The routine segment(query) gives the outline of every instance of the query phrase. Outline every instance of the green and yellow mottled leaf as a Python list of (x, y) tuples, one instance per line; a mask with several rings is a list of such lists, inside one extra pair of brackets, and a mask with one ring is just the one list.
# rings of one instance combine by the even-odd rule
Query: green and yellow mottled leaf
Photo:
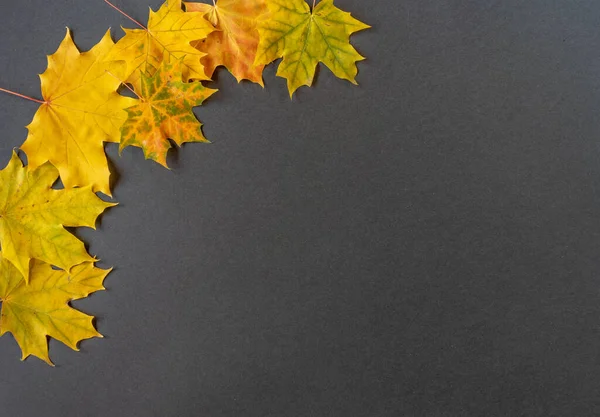
[(73, 349), (78, 350), (77, 346), (80, 341), (94, 337), (103, 337), (93, 326), (93, 317), (80, 312), (69, 306), (69, 301), (84, 298), (94, 292), (105, 289), (102, 284), (110, 270), (104, 270), (94, 267), (92, 263), (85, 263), (75, 266), (70, 273), (60, 270), (56, 270), (46, 263), (36, 260), (32, 262), (30, 280), (27, 285), (20, 272), (10, 262), (0, 255), (0, 301), (2, 306), (0, 320), (0, 337), (8, 332), (12, 333), (22, 351), (22, 360), (31, 355), (38, 357), (50, 365), (53, 365), (49, 357), (47, 336), (57, 339)]
[(259, 36), (257, 28), (257, 18), (265, 13), (267, 9), (264, 0), (219, 0), (213, 5), (202, 3), (185, 3), (187, 12), (196, 12), (207, 13), (208, 18), (217, 30), (213, 32), (204, 40), (198, 41), (194, 44), (198, 49), (206, 54), (201, 60), (207, 76), (211, 78), (217, 66), (225, 66), (239, 82), (244, 79), (249, 80), (264, 86), (262, 76), (264, 65), (253, 65), (259, 41)]
[(302, 85), (311, 86), (318, 62), (322, 62), (338, 77), (356, 84), (355, 78), (357, 73), (356, 62), (365, 59), (350, 45), (349, 38), (352, 33), (369, 28), (369, 26), (357, 20), (333, 5), (333, 0), (321, 0), (311, 12), (309, 5), (303, 0), (265, 0), (270, 12), (260, 19), (258, 26), (260, 40), (255, 61), (255, 65), (268, 64), (278, 58), (283, 58), (276, 75), (286, 78), (290, 96)]
[(107, 59), (123, 60), (128, 64), (124, 81), (131, 84), (136, 88), (140, 88), (140, 75), (153, 75), (163, 60), (164, 56), (183, 59), (182, 75), (185, 81), (192, 79), (209, 80), (199, 59), (205, 54), (193, 47), (190, 43), (206, 38), (214, 29), (211, 23), (205, 18), (204, 13), (192, 12), (183, 12), (181, 0), (167, 0), (157, 12), (150, 11), (147, 29), (124, 29), (126, 35), (117, 42)]
[(77, 264), (95, 260), (87, 252), (82, 242), (63, 227), (95, 227), (96, 218), (107, 208), (115, 205), (103, 201), (94, 194), (91, 187), (56, 190), (51, 188), (58, 178), (59, 173), (55, 167), (47, 163), (34, 170), (30, 166), (24, 167), (15, 152), (6, 168), (0, 171), (0, 244), (4, 258), (13, 264), (28, 283), (30, 274), (30, 260), (35, 258), (68, 271)]
[(182, 81), (181, 60), (170, 61), (165, 59), (158, 70), (151, 76), (141, 75), (141, 89), (136, 91), (139, 97), (138, 104), (127, 109), (128, 118), (122, 127), (121, 150), (128, 146), (136, 146), (142, 148), (146, 159), (151, 159), (167, 167), (166, 159), (167, 153), (171, 146), (168, 139), (172, 139), (179, 147), (186, 142), (207, 142), (201, 130), (201, 124), (193, 113), (193, 107), (201, 105), (205, 99), (214, 94), (217, 90), (206, 88), (199, 82), (191, 82), (187, 83)]
[(123, 62), (104, 63), (106, 55), (114, 45), (108, 31), (101, 41), (88, 52), (80, 53), (67, 30), (67, 34), (56, 52), (48, 57), (48, 69), (40, 76), (42, 92), (45, 103), (40, 106), (28, 128), (29, 133), (25, 142), (21, 148), (27, 155), (30, 168), (36, 168), (49, 161), (58, 168), (63, 182), (66, 188), (91, 185), (94, 190), (110, 195), (108, 162), (103, 147), (103, 142), (120, 142), (120, 128), (127, 116), (123, 109), (132, 105), (132, 99), (116, 94), (120, 84), (119, 78), (124, 76), (125, 66)]

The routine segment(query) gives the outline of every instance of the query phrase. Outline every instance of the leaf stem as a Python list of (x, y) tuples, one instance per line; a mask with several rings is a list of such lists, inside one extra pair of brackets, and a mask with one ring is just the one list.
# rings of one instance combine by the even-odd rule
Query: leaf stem
[(148, 29), (142, 24), (127, 14), (112, 3), (108, 0), (104, 0), (107, 4), (129, 19), (133, 22), (140, 26), (142, 28), (146, 30)]
[(0, 88), (0, 91), (13, 95), (29, 100), (35, 102), (42, 104), (44, 104), (47, 102), (37, 99), (24, 95), (11, 91), (6, 89)]
[(313, 0), (312, 12), (313, 11), (314, 11), (316, 4), (316, 0)]
[(115, 75), (109, 71), (107, 70), (104, 71), (116, 79), (124, 86), (129, 90), (137, 97), (141, 100), (141, 98), (131, 87), (121, 80)]

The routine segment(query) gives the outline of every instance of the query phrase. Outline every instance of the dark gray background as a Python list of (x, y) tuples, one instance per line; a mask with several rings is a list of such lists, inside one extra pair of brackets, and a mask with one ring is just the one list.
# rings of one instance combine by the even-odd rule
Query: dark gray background
[[(238, 84), (223, 70), (218, 75), (219, 93), (197, 110), (212, 145), (193, 144), (171, 154), (172, 173), (143, 158), (139, 149), (129, 149), (119, 159), (115, 145), (106, 146), (119, 176), (113, 191), (120, 206), (105, 213), (98, 231), (78, 231), (104, 266), (116, 266), (106, 282), (108, 290), (74, 304), (97, 318), (98, 328), (107, 338), (83, 342), (79, 354), (52, 340), (49, 344), (54, 370), (33, 357), (21, 364), (19, 349), (11, 336), (0, 338), (0, 413), (3, 417), (140, 416), (278, 416), (591, 416), (600, 414), (600, 120), (600, 5), (597, 0), (373, 0), (337, 0), (335, 4), (375, 27), (352, 37), (355, 45), (369, 60), (359, 64), (359, 87), (337, 79), (322, 67), (314, 88), (300, 90), (292, 102), (273, 65), (265, 71), (266, 90), (249, 83)], [(122, 36), (119, 25), (133, 26), (100, 0), (3, 0), (0, 9), (0, 86), (39, 97), (38, 74), (46, 68), (45, 55), (54, 52), (69, 25), (80, 48), (89, 49), (111, 25), (116, 38)], [(21, 144), (37, 105), (4, 94), (0, 98), (3, 166), (12, 148)], [(116, 2), (138, 19), (146, 21), (148, 0), (123, 0)]]

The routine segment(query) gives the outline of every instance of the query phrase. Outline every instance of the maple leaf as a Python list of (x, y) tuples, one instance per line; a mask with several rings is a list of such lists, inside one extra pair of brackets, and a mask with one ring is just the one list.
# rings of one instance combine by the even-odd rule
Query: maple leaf
[(103, 337), (93, 326), (93, 317), (80, 312), (69, 306), (68, 301), (84, 298), (96, 291), (103, 290), (102, 282), (110, 271), (97, 268), (91, 263), (83, 263), (73, 268), (70, 273), (60, 270), (56, 270), (46, 263), (36, 260), (32, 262), (30, 282), (28, 286), (20, 273), (11, 263), (0, 255), (0, 299), (2, 306), (0, 321), (0, 337), (8, 332), (12, 333), (22, 351), (22, 361), (30, 355), (38, 357), (50, 365), (53, 365), (48, 355), (48, 347), (47, 336), (53, 337), (73, 349), (78, 350), (77, 345), (82, 340), (94, 337)]
[(196, 42), (194, 46), (208, 55), (201, 58), (201, 62), (204, 66), (206, 74), (210, 79), (218, 66), (224, 66), (234, 75), (239, 83), (243, 78), (264, 86), (262, 76), (264, 65), (253, 65), (259, 41), (259, 36), (257, 28), (257, 18), (267, 11), (264, 0), (218, 0), (214, 6), (203, 3), (185, 3), (187, 12), (196, 12), (207, 13), (208, 18), (217, 30), (213, 32), (204, 40)]
[(266, 0), (269, 12), (258, 24), (260, 39), (255, 64), (268, 64), (278, 58), (283, 58), (276, 75), (286, 78), (290, 96), (302, 85), (311, 86), (317, 65), (321, 61), (338, 77), (356, 84), (355, 78), (357, 73), (356, 62), (365, 59), (349, 44), (349, 37), (353, 33), (370, 27), (334, 6), (332, 0), (322, 0), (312, 11), (304, 0)]
[(148, 28), (138, 29), (123, 29), (126, 35), (117, 42), (107, 59), (123, 60), (128, 64), (124, 81), (131, 84), (136, 88), (140, 87), (140, 74), (152, 75), (160, 65), (165, 55), (183, 59), (183, 77), (185, 82), (191, 79), (209, 80), (199, 59), (205, 54), (192, 47), (191, 42), (206, 38), (207, 35), (214, 31), (212, 24), (204, 17), (204, 13), (192, 12), (187, 13), (182, 10), (182, 0), (167, 0), (157, 12), (150, 10)]
[(94, 228), (97, 217), (107, 208), (116, 205), (103, 201), (94, 194), (91, 187), (56, 190), (51, 188), (58, 178), (59, 173), (55, 167), (47, 163), (34, 170), (30, 166), (24, 167), (14, 151), (12, 157), (6, 168), (0, 171), (0, 242), (4, 258), (12, 263), (28, 283), (30, 274), (30, 260), (36, 258), (69, 271), (74, 265), (95, 260), (87, 252), (83, 243), (62, 226), (73, 227), (85, 226)]
[(119, 77), (124, 77), (125, 64), (121, 62), (103, 63), (107, 53), (111, 50), (114, 44), (108, 31), (99, 43), (88, 52), (80, 53), (67, 30), (67, 34), (55, 54), (48, 56), (48, 69), (40, 75), (42, 94), (45, 100), (36, 113), (31, 124), (27, 126), (29, 133), (21, 149), (27, 154), (29, 166), (34, 169), (49, 161), (58, 168), (63, 182), (66, 188), (91, 185), (93, 190), (110, 195), (109, 179), (110, 173), (102, 142), (120, 142), (120, 127), (127, 117), (124, 109), (132, 105), (132, 99), (121, 96), (116, 92), (120, 85)]
[(153, 76), (141, 75), (141, 89), (135, 92), (140, 98), (138, 104), (126, 109), (129, 117), (122, 127), (121, 150), (130, 145), (142, 148), (146, 159), (151, 159), (167, 167), (166, 159), (167, 151), (171, 146), (167, 138), (173, 139), (179, 147), (185, 142), (208, 142), (202, 133), (201, 124), (195, 116), (192, 107), (201, 105), (205, 99), (214, 94), (217, 90), (206, 88), (199, 82), (186, 83), (182, 81), (181, 60), (170, 61), (165, 59)]

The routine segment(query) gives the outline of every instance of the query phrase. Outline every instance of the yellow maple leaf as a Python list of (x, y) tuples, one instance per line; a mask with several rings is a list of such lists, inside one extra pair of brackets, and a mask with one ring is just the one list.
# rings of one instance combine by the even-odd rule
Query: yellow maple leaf
[(27, 126), (29, 133), (21, 149), (27, 154), (29, 166), (33, 169), (49, 161), (58, 168), (63, 182), (66, 188), (91, 185), (94, 190), (110, 195), (109, 178), (110, 173), (103, 147), (103, 141), (120, 142), (120, 128), (127, 116), (123, 109), (132, 105), (132, 99), (121, 96), (116, 92), (120, 85), (119, 79), (124, 76), (125, 66), (123, 62), (103, 63), (107, 54), (112, 48), (114, 44), (108, 31), (99, 43), (88, 52), (80, 53), (67, 30), (67, 34), (55, 54), (48, 56), (48, 68), (40, 77), (44, 102), (37, 111), (31, 124)]
[(283, 58), (276, 75), (287, 79), (287, 85), (291, 96), (302, 85), (311, 86), (318, 62), (322, 62), (338, 77), (356, 84), (355, 78), (357, 73), (356, 62), (365, 59), (349, 43), (350, 34), (370, 27), (334, 6), (332, 0), (321, 0), (312, 11), (304, 0), (265, 0), (270, 12), (261, 19), (258, 25), (260, 39), (255, 64), (268, 64), (278, 58)]
[(83, 243), (62, 226), (73, 227), (85, 226), (94, 228), (97, 217), (107, 208), (116, 205), (102, 201), (92, 191), (91, 186), (79, 188), (56, 190), (51, 188), (58, 178), (59, 173), (55, 167), (47, 163), (34, 170), (30, 166), (24, 167), (15, 152), (6, 168), (0, 171), (0, 244), (5, 259), (11, 262), (28, 283), (30, 274), (30, 260), (36, 258), (69, 271), (74, 265), (95, 260), (87, 252)]
[(183, 59), (183, 76), (185, 81), (192, 79), (208, 80), (200, 60), (204, 54), (192, 46), (191, 42), (206, 38), (207, 35), (214, 31), (212, 24), (204, 17), (204, 13), (187, 13), (182, 10), (182, 0), (167, 0), (157, 12), (150, 10), (148, 28), (138, 29), (123, 29), (126, 35), (117, 42), (107, 59), (123, 60), (128, 64), (124, 81), (131, 84), (136, 88), (140, 87), (139, 83), (141, 74), (152, 75), (160, 65), (165, 55)]
[(95, 329), (92, 322), (93, 318), (70, 307), (68, 301), (84, 298), (96, 291), (103, 290), (102, 282), (110, 271), (97, 268), (91, 263), (83, 263), (73, 268), (70, 273), (54, 269), (49, 265), (37, 260), (32, 263), (30, 280), (28, 286), (19, 272), (11, 263), (0, 255), (0, 299), (2, 306), (0, 320), (0, 337), (8, 332), (12, 333), (22, 351), (22, 361), (30, 355), (38, 357), (50, 365), (53, 365), (48, 355), (48, 345), (47, 336), (53, 337), (73, 349), (78, 350), (77, 344), (82, 340), (94, 337), (103, 337)]
[(186, 142), (208, 142), (202, 133), (201, 124), (193, 113), (192, 108), (201, 105), (205, 99), (218, 91), (204, 87), (201, 82), (182, 82), (182, 61), (165, 59), (158, 70), (151, 76), (141, 75), (141, 88), (136, 92), (140, 98), (138, 104), (126, 109), (129, 117), (122, 127), (121, 150), (128, 146), (136, 146), (142, 148), (146, 159), (151, 159), (167, 167), (166, 156), (170, 145), (168, 138), (172, 139), (179, 146)]
[(217, 30), (213, 32), (204, 40), (196, 42), (194, 46), (208, 55), (201, 58), (201, 62), (204, 66), (206, 74), (211, 79), (216, 68), (221, 65), (226, 67), (240, 83), (243, 78), (264, 86), (262, 76), (264, 65), (253, 65), (259, 41), (259, 36), (257, 28), (257, 18), (267, 11), (264, 0), (218, 0), (214, 6), (203, 3), (185, 3), (187, 12), (196, 12), (207, 13), (208, 18)]

